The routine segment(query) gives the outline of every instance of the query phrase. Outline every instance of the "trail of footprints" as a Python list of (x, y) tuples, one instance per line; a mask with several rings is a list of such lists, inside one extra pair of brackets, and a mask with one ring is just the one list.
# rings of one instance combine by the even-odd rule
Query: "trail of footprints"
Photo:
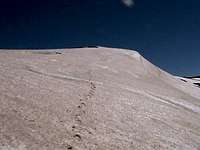
[[(85, 114), (86, 116), (87, 101), (91, 99), (94, 95), (96, 90), (96, 86), (92, 81), (89, 82), (90, 86), (90, 89), (87, 95), (84, 97), (80, 99), (79, 100), (79, 105), (77, 106), (77, 110), (75, 114), (74, 121), (75, 119), (75, 125), (72, 126), (72, 131), (74, 140), (79, 141), (79, 142), (83, 140), (82, 139), (81, 133), (86, 132), (86, 133), (91, 135), (93, 134), (86, 126), (85, 128), (82, 122), (82, 118), (83, 118)], [(68, 149), (72, 149), (71, 145)]]

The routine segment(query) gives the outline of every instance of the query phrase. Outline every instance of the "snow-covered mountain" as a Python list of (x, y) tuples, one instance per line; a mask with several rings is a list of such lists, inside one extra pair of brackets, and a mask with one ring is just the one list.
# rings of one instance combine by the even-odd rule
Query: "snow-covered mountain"
[(184, 82), (191, 84), (193, 84), (195, 86), (200, 88), (200, 76), (195, 76), (191, 77), (177, 77)]
[(155, 66), (144, 58), (136, 51), (112, 48), (97, 47), (95, 48), (87, 48), (67, 49), (43, 51), (0, 51), (0, 149), (5, 150), (9, 149), (16, 150), (93, 150), (161, 150), (169, 149), (186, 150), (198, 150), (200, 147), (200, 89), (193, 84), (189, 84)]

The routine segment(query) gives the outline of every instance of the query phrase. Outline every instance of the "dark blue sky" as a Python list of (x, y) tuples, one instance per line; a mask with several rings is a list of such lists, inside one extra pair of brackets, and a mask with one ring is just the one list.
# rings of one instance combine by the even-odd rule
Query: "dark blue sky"
[(138, 51), (153, 63), (171, 73), (179, 75), (195, 75), (200, 74), (200, 1), (196, 0), (135, 0), (135, 5), (132, 7), (128, 7), (123, 4), (121, 0), (35, 0), (2, 0), (0, 3), (0, 48), (58, 48), (77, 47), (91, 45), (136, 49)]

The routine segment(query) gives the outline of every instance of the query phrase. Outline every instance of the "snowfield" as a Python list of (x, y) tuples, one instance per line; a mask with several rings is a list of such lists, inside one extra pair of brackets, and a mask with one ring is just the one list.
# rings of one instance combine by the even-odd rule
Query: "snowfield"
[(195, 86), (200, 88), (200, 76), (198, 77), (177, 77), (184, 82), (186, 82), (193, 85), (194, 86), (195, 84)]
[(93, 48), (88, 48), (66, 49), (61, 49), (45, 51), (10, 51), (0, 50), (0, 150), (175, 150), (200, 150), (200, 88), (190, 80), (197, 82), (198, 79), (188, 79), (174, 76), (160, 69), (152, 64), (144, 58), (136, 51), (112, 48), (97, 47)]

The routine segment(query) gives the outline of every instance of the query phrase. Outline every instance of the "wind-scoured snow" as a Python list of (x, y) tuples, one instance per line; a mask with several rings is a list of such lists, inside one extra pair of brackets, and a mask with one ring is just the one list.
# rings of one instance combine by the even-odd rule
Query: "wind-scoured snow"
[(190, 79), (174, 76), (166, 72), (152, 64), (143, 57), (136, 51), (122, 49), (99, 47), (87, 47), (89, 48), (61, 49), (45, 51), (6, 51), (4, 50), (0, 51), (0, 150), (90, 150), (175, 150), (200, 150), (200, 88), (192, 81), (198, 82), (198, 78)]
[(199, 87), (200, 89), (200, 77), (178, 77), (179, 79), (187, 84), (189, 84), (193, 86)]

